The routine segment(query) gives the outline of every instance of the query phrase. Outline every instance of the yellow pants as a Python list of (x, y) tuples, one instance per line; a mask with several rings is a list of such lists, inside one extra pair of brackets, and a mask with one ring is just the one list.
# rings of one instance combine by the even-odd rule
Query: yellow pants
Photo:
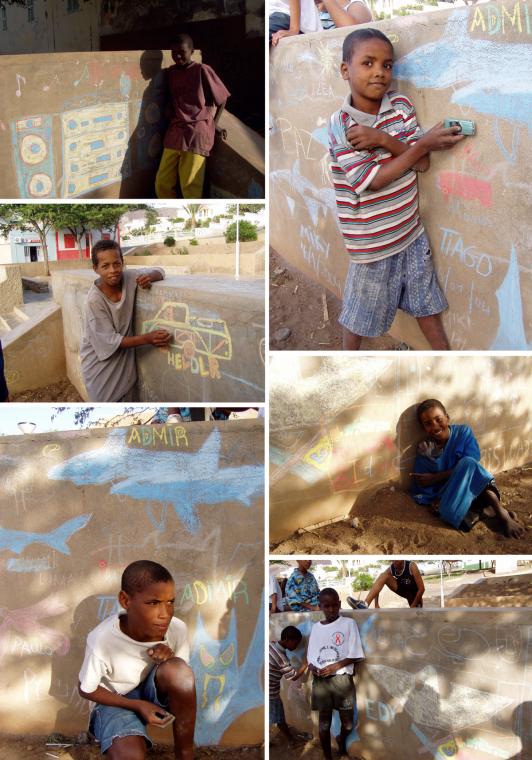
[(176, 185), (179, 180), (182, 196), (186, 199), (202, 198), (205, 169), (206, 157), (195, 153), (164, 148), (155, 182), (155, 186), (157, 198), (162, 199), (177, 198)]

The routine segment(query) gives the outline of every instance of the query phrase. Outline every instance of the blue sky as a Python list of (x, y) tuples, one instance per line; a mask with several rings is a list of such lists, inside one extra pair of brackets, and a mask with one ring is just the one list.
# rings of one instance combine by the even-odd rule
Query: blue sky
[[(61, 404), (53, 405), (46, 403), (22, 403), (3, 404), (0, 413), (0, 435), (17, 435), (22, 434), (18, 427), (18, 422), (34, 422), (36, 426), (34, 430), (34, 434), (56, 431), (80, 429), (101, 418), (123, 413), (125, 408), (131, 408), (132, 405), (114, 404), (95, 405), (91, 404), (71, 404), (52, 421), (52, 415)], [(94, 406), (94, 410), (90, 415), (84, 426), (74, 425), (74, 416), (75, 410), (87, 406)], [(140, 405), (140, 408), (145, 409), (147, 405)]]

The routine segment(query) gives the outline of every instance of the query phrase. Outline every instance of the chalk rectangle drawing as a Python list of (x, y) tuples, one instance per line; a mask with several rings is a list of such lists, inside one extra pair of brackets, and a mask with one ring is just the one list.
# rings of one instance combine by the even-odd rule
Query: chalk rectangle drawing
[(48, 115), (28, 116), (11, 122), (11, 130), (15, 168), (20, 197), (43, 198), (54, 197), (56, 189), (55, 185), (52, 140), (52, 117)]
[(122, 176), (130, 175), (127, 152), (129, 136), (129, 126), (128, 107), (126, 103), (107, 103), (63, 112), (61, 116), (61, 123), (63, 154), (63, 197), (68, 198), (76, 197), (121, 180)]

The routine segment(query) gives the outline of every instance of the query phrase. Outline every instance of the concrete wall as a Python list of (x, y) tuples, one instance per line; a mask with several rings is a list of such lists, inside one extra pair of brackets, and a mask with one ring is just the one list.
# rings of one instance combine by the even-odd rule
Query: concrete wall
[(32, 317), (22, 313), (23, 321), (16, 327), (2, 337), (6, 378), (10, 394), (43, 387), (61, 380), (65, 378), (66, 372), (62, 316), (60, 308), (55, 304), (39, 304)]
[(6, 266), (0, 266), (0, 313), (5, 313), (10, 312), (14, 307), (23, 303), (23, 292), (20, 267)]
[[(530, 109), (532, 87), (530, 75), (532, 21), (528, 4), (510, 0), (423, 14), (371, 24), (390, 36), (396, 51), (395, 86), (415, 103), (421, 125), (426, 129), (445, 117), (469, 118), (477, 122), (477, 137), (466, 139), (452, 151), (433, 154), (431, 170), (420, 178), (421, 212), (429, 235), (439, 279), (451, 306), (443, 321), (454, 349), (528, 349), (532, 344), (532, 297), (530, 272), (532, 191), (525, 159), (532, 151)], [(271, 56), (270, 83), (271, 134), (270, 145), (270, 243), (284, 258), (340, 297), (349, 261), (336, 222), (334, 194), (328, 174), (327, 124), (330, 114), (339, 107), (348, 89), (339, 74), (342, 42), (348, 29), (284, 39)], [(415, 348), (428, 348), (414, 320), (402, 314), (395, 321), (391, 334)]]
[(383, 357), (289, 357), (285, 354), (272, 360), (270, 367), (270, 528), (272, 542), (285, 538), (298, 528), (347, 515), (357, 497), (378, 484), (392, 479), (407, 489), (417, 444), (424, 436), (415, 417), (415, 406), (425, 398), (437, 398), (445, 405), (452, 421), (471, 425), (481, 447), (483, 465), (494, 474), (532, 460), (532, 406), (530, 398), (530, 359), (526, 357), (418, 357), (409, 353)]
[[(177, 265), (187, 267), (192, 274), (211, 273), (220, 273), (235, 274), (235, 256), (234, 245), (228, 246), (226, 252), (212, 252), (192, 253), (196, 249), (184, 243), (190, 254), (182, 256), (177, 254), (171, 255), (134, 256), (128, 259), (136, 266), (148, 267), (153, 266), (173, 267)], [(264, 274), (265, 263), (264, 248), (260, 251), (251, 253), (245, 251), (240, 253), (240, 274), (245, 275), (259, 275)], [(178, 241), (176, 248), (181, 247)]]
[[(0, 191), (3, 197), (44, 199), (58, 197), (148, 198), (154, 196), (154, 179), (162, 150), (162, 139), (165, 129), (165, 82), (164, 67), (173, 63), (169, 51), (146, 51), (74, 53), (3, 56), (0, 74), (0, 90), (4, 104), (3, 117), (4, 130), (0, 131), (1, 166), (2, 176)], [(224, 113), (219, 125), (227, 131), (226, 141), (218, 137), (208, 165), (209, 175), (207, 196), (212, 188), (214, 197), (259, 197), (264, 195), (264, 141), (229, 113)]]
[[(118, 608), (116, 597), (123, 568), (135, 559), (150, 558), (170, 568), (176, 583), (176, 614), (187, 622), (198, 695), (197, 743), (201, 745), (257, 743), (263, 741), (263, 688), (261, 684), (264, 634), (263, 603), (263, 427), (255, 421), (222, 424), (192, 423), (185, 426), (141, 426), (0, 439), (2, 538), (0, 654), (4, 684), (0, 696), (0, 731), (23, 734), (61, 732), (71, 736), (86, 728), (89, 704), (77, 695), (77, 684), (87, 633)], [(222, 530), (228, 520), (233, 530)]]
[[(180, 341), (171, 343), (169, 349), (141, 348), (137, 350), (140, 398), (144, 401), (201, 401), (218, 402), (263, 401), (264, 394), (264, 281), (260, 279), (242, 279), (237, 282), (232, 277), (191, 275), (167, 278), (164, 282), (154, 284), (150, 291), (137, 291), (135, 332), (139, 334), (161, 327), (173, 331)], [(86, 393), (81, 379), (79, 349), (83, 321), (84, 300), (94, 277), (93, 273), (65, 273), (57, 271), (52, 273), (53, 298), (63, 307), (63, 319), (69, 328), (65, 333), (65, 348), (68, 377), (85, 399)]]
[[(396, 610), (342, 612), (346, 616), (354, 618), (359, 628), (366, 656), (365, 664), (356, 666), (358, 727), (349, 738), (351, 753), (369, 760), (412, 760), (417, 757), (450, 758), (457, 760), (528, 760), (530, 749), (532, 690), (529, 677), (530, 639), (532, 611), (528, 610)], [(300, 689), (289, 683), (284, 685), (284, 703), (288, 723), (317, 735), (316, 714), (310, 712), (310, 684), (308, 679)], [(285, 625), (297, 625), (305, 637), (303, 645), (292, 655), (294, 662), (300, 663), (312, 622), (321, 618), (321, 613), (281, 613), (270, 617), (270, 639), (278, 639)], [(333, 733), (337, 733), (340, 727), (333, 722)]]

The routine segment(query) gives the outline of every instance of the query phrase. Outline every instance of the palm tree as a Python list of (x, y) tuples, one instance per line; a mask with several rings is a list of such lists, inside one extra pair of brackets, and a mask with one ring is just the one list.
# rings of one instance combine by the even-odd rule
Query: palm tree
[(188, 204), (183, 207), (189, 217), (193, 235), (194, 239), (196, 236), (197, 216), (199, 212), (204, 206), (206, 204)]

